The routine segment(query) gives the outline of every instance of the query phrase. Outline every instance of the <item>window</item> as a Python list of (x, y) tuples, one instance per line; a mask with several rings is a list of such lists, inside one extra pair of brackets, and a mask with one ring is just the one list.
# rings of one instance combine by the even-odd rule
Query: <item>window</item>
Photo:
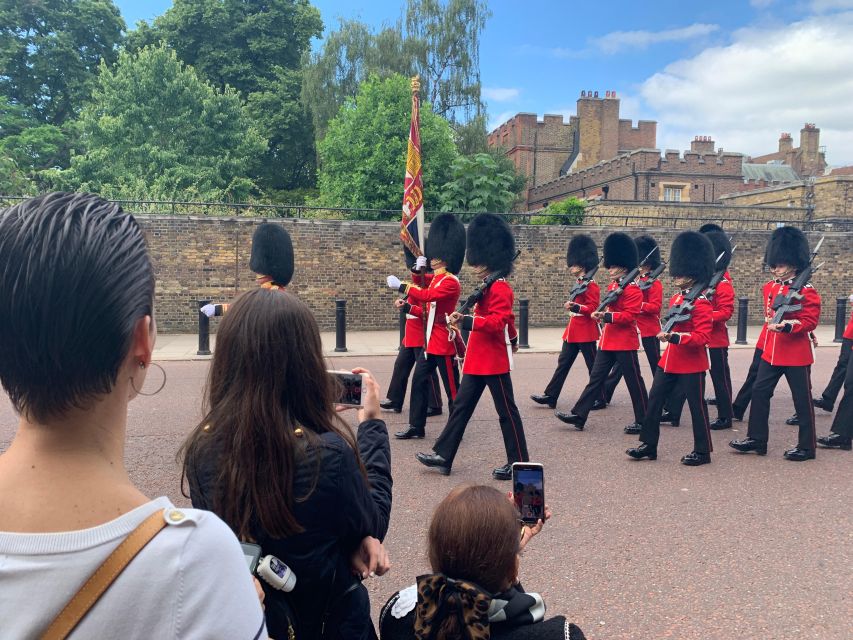
[(682, 202), (682, 187), (674, 185), (664, 185), (664, 201), (677, 202)]

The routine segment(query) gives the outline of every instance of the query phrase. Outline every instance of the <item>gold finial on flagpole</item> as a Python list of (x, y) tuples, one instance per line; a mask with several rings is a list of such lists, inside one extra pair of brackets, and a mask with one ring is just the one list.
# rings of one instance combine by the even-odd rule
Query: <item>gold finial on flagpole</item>
[(420, 89), (420, 80), (419, 75), (415, 75), (415, 76), (411, 78), (411, 87), (412, 93), (419, 93)]

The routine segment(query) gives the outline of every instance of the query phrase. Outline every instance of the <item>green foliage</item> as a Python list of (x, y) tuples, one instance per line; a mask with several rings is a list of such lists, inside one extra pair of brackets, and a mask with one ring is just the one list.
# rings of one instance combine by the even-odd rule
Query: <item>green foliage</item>
[(199, 78), (193, 69), (183, 65), (173, 52), (162, 46), (143, 49), (134, 55), (123, 52), (114, 68), (102, 65), (92, 102), (82, 113), (81, 122), (85, 153), (72, 157), (71, 169), (51, 178), (116, 199), (199, 199), (246, 200), (255, 187), (250, 177), (250, 160), (263, 154), (266, 143), (243, 112), (240, 99), (235, 90), (227, 89), (221, 93)]
[(100, 61), (113, 64), (125, 25), (118, 9), (111, 0), (58, 0), (42, 1), (0, 0), (0, 95), (7, 97), (10, 103), (26, 109), (26, 119), (32, 124), (40, 123), (58, 126), (75, 117), (90, 96)]
[(570, 198), (549, 204), (539, 215), (532, 216), (529, 221), (530, 224), (541, 225), (556, 224), (565, 225), (583, 225), (586, 201), (573, 197)]
[(133, 51), (162, 41), (175, 50), (180, 60), (193, 67), (200, 76), (220, 88), (234, 87), (248, 106), (246, 112), (255, 127), (268, 141), (268, 147), (256, 164), (257, 170), (253, 177), (262, 189), (269, 192), (312, 186), (315, 180), (316, 158), (312, 120), (301, 100), (302, 84), (302, 62), (309, 49), (311, 39), (321, 35), (323, 27), (319, 11), (306, 0), (269, 0), (265, 2), (247, 2), (243, 0), (175, 0), (173, 6), (149, 26), (142, 22), (128, 37), (128, 48)]
[[(373, 77), (362, 84), (356, 99), (348, 102), (330, 123), (326, 137), (319, 143), (320, 165), (318, 184), (320, 192), (319, 205), (331, 207), (401, 209), (411, 105), (411, 92), (408, 78), (395, 75), (383, 80)], [(440, 187), (450, 178), (450, 167), (457, 155), (449, 123), (425, 106), (421, 111), (420, 131), (422, 147), (425, 205), (428, 210), (438, 208)]]
[(341, 21), (338, 30), (328, 34), (321, 51), (313, 55), (305, 71), (303, 99), (312, 112), (318, 140), (324, 136), (328, 124), (347, 100), (355, 97), (360, 84), (370, 76), (386, 77), (395, 73), (409, 77), (417, 73), (421, 77), (423, 102), (431, 104), (434, 112), (454, 121), (465, 121), (481, 113), (479, 57), (479, 38), (490, 13), (484, 0), (408, 0), (404, 17), (374, 34), (367, 25), (357, 21)]
[(493, 155), (486, 153), (479, 153), (472, 156), (460, 156), (452, 164), (452, 179), (443, 185), (441, 192), (441, 207), (443, 211), (468, 212), (507, 212), (511, 210), (518, 196), (511, 190), (514, 180), (514, 171), (510, 172), (502, 169)]
[(0, 154), (0, 194), (9, 195), (35, 195), (36, 191), (35, 185), (24, 172), (20, 171), (15, 162), (12, 158)]

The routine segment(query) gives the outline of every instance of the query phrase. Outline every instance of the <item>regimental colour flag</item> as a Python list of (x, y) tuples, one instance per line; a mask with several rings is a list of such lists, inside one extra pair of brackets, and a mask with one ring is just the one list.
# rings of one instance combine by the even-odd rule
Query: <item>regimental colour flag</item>
[(424, 209), (420, 135), (419, 130), (419, 91), (420, 87), (419, 76), (411, 78), (412, 98), (412, 105), (410, 131), (408, 145), (401, 225), (401, 240), (413, 255), (420, 256), (424, 254)]

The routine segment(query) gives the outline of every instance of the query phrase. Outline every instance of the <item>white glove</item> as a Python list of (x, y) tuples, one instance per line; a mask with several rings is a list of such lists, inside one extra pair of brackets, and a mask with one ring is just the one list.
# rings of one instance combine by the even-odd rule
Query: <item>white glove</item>
[(200, 308), (200, 311), (209, 318), (215, 316), (215, 304), (207, 304)]
[(388, 275), (386, 281), (388, 287), (395, 290), (399, 290), (401, 283), (400, 279), (394, 275)]
[(419, 270), (426, 268), (427, 264), (427, 260), (426, 256), (423, 256), (423, 255), (416, 258), (415, 265), (416, 269)]

